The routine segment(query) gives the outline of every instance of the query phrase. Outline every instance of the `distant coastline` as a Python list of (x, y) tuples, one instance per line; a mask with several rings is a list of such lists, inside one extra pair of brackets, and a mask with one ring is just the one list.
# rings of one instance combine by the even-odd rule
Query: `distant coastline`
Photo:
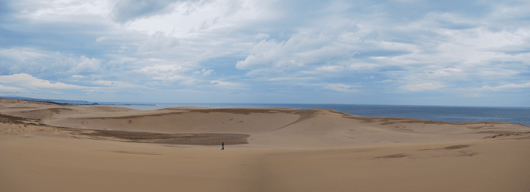
[(115, 106), (121, 105), (130, 106), (134, 105), (145, 106), (154, 106), (157, 104), (146, 104), (126, 103), (104, 103), (92, 102), (80, 100), (69, 100), (49, 99), (42, 99), (26, 97), (0, 97), (0, 98), (9, 99), (15, 99), (29, 101), (33, 101), (42, 102), (60, 105), (69, 105), (90, 106), (94, 106), (103, 105), (108, 106), (106, 105)]
[(77, 100), (38, 99), (25, 97), (0, 97), (2, 98), (44, 102), (61, 105), (96, 106), (109, 106), (130, 108), (140, 110), (154, 110), (166, 108), (192, 106), (196, 107), (217, 108), (280, 108), (303, 109), (316, 109), (320, 108), (334, 110), (353, 115), (373, 117), (396, 117), (438, 121), (459, 123), (466, 122), (494, 121), (501, 122), (517, 123), (530, 126), (530, 108), (526, 107), (476, 107), (442, 106), (422, 106), (400, 105), (368, 105), (346, 104), (269, 104), (235, 103), (156, 103), (104, 102), (93, 102)]

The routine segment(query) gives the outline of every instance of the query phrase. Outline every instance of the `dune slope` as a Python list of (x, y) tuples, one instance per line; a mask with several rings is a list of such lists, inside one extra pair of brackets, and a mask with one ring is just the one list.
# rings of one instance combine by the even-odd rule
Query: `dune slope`
[[(494, 122), (451, 123), (399, 118), (361, 117), (323, 109), (300, 110), (290, 109), (215, 109), (188, 107), (143, 111), (125, 108), (107, 107), (83, 107), (4, 99), (0, 99), (0, 191), (217, 191), (522, 191), (530, 191), (530, 127), (518, 124)], [(219, 150), (221, 141), (227, 145), (225, 150)]]

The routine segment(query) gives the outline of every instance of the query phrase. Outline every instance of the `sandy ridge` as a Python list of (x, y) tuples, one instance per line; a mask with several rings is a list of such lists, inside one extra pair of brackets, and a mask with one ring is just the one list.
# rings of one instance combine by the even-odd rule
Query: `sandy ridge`
[[(218, 191), (235, 192), (257, 191), (261, 192), (296, 191), (316, 192), (321, 191), (374, 191), (421, 192), (470, 191), (495, 192), (499, 191), (522, 192), (530, 191), (530, 128), (519, 124), (493, 122), (449, 123), (400, 118), (361, 117), (323, 109), (302, 110), (292, 109), (215, 109), (186, 107), (144, 111), (113, 107), (83, 107), (0, 99), (0, 192), (21, 191), (119, 191), (129, 192), (142, 191)], [(219, 141), (227, 144), (225, 150), (220, 150)]]
[[(295, 145), (302, 146), (359, 146), (388, 145), (394, 143), (433, 143), (476, 140), (484, 138), (513, 137), (525, 137), (530, 130), (528, 126), (519, 124), (499, 122), (480, 122), (458, 123), (431, 121), (407, 118), (377, 117), (362, 117), (326, 109), (280, 109), (276, 108), (256, 109), (239, 108), (229, 109), (217, 109), (190, 107), (182, 107), (145, 111), (114, 107), (87, 107), (2, 99), (1, 101), (0, 120), (10, 123), (45, 127), (70, 134), (74, 137), (85, 137), (101, 139), (123, 140), (133, 142), (143, 142), (185, 144), (217, 144), (225, 139), (227, 144), (243, 144), (252, 143), (260, 145), (271, 145), (282, 146)], [(186, 134), (195, 135), (194, 139), (188, 138), (184, 140)], [(222, 135), (240, 135), (233, 138)], [(139, 137), (152, 139), (138, 139)]]

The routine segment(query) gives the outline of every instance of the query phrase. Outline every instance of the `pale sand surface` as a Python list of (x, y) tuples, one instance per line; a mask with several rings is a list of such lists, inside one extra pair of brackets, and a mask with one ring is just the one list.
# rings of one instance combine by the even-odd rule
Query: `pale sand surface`
[[(4, 99), (0, 99), (0, 191), (225, 191), (521, 191), (530, 192), (530, 127), (518, 124), (494, 122), (460, 123), (449, 123), (399, 118), (381, 118), (359, 117), (325, 109), (305, 110), (283, 109), (213, 109), (190, 107), (143, 111), (125, 108), (105, 107), (80, 107)], [(225, 151), (220, 150), (219, 141), (227, 143)]]

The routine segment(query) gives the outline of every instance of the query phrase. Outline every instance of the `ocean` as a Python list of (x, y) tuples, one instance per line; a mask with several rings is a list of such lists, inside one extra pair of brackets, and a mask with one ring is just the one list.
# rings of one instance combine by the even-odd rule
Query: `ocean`
[(190, 106), (214, 108), (282, 108), (305, 109), (314, 109), (321, 108), (334, 110), (354, 115), (365, 116), (392, 117), (400, 117), (449, 122), (466, 122), (489, 121), (509, 122), (522, 124), (530, 126), (530, 107), (473, 107), (451, 106), (417, 106), (395, 105), (367, 105), (345, 104), (240, 104), (212, 103), (208, 104), (202, 103), (99, 103), (85, 106), (113, 106), (124, 107), (142, 110), (151, 110), (172, 107)]

